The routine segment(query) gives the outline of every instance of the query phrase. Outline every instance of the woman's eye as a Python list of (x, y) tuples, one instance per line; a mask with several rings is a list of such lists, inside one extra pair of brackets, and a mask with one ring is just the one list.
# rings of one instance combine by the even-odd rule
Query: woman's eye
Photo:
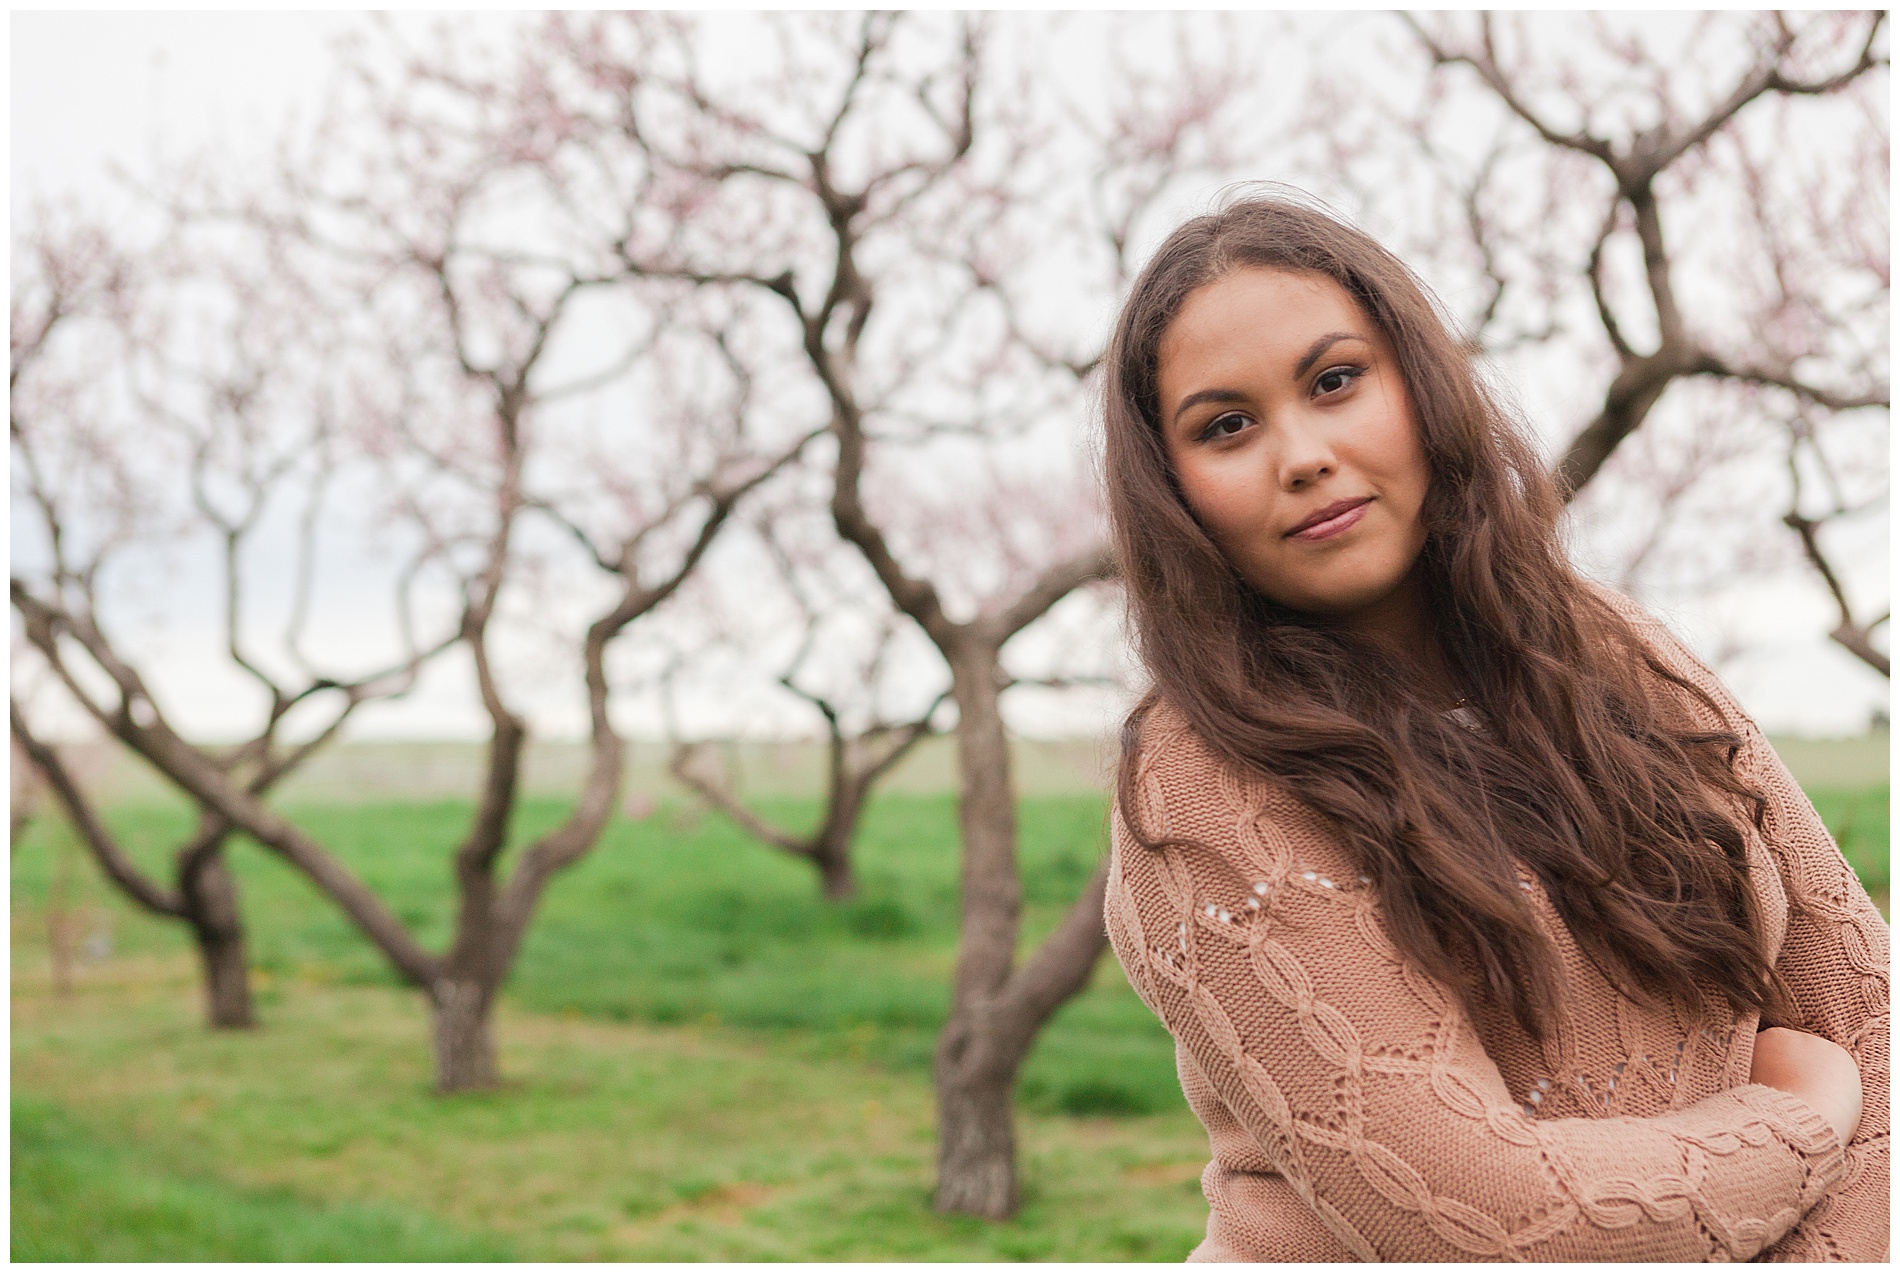
[(1219, 417), (1209, 423), (1201, 433), (1201, 440), (1206, 441), (1218, 440), (1233, 436), (1247, 425), (1248, 421), (1246, 416), (1235, 413), (1230, 413)]
[(1315, 389), (1319, 394), (1324, 395), (1335, 393), (1347, 387), (1364, 374), (1364, 368), (1348, 366), (1342, 366), (1329, 369), (1323, 372), (1316, 378)]

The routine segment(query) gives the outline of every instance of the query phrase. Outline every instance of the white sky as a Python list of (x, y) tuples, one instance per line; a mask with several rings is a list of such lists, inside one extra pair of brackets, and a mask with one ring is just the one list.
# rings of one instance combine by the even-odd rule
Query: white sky
[(213, 141), (255, 140), (296, 104), (314, 104), (326, 74), (330, 39), (360, 22), (356, 15), (333, 13), (15, 13), (10, 16), (10, 119), (12, 206), (18, 209), (38, 193), (99, 188), (110, 164), (141, 168), (155, 149), (174, 150)]
[[(242, 154), (255, 151), (293, 111), (314, 111), (331, 65), (330, 42), (370, 21), (356, 13), (15, 13), (10, 16), (10, 207), (16, 215), (40, 197), (77, 193), (90, 202), (116, 198), (108, 172), (115, 164), (137, 174), (156, 155), (182, 155), (212, 144)], [(1887, 683), (1824, 639), (1830, 613), (1817, 583), (1793, 575), (1779, 582), (1750, 583), (1697, 609), (1668, 616), (1705, 649), (1722, 626), (1748, 633), (1754, 653), (1725, 669), (1746, 705), (1768, 729), (1822, 734), (1857, 731), (1887, 698)], [(459, 735), (478, 725), (444, 669), (438, 690), (366, 718), (358, 734)], [(159, 675), (160, 684), (215, 686), (218, 676), (201, 660), (188, 657), (180, 654)], [(406, 13), (391, 19), (405, 29), (420, 30), (440, 21), (500, 26), (520, 19), (511, 16)], [(1526, 395), (1533, 412), (1543, 405)]]

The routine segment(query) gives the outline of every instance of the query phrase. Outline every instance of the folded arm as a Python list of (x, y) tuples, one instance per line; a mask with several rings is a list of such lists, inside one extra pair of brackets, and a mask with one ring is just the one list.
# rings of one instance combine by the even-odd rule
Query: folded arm
[(1763, 836), (1789, 901), (1788, 928), (1775, 966), (1792, 996), (1796, 1019), (1767, 1022), (1817, 1034), (1847, 1049), (1859, 1067), (1862, 1090), (1862, 1119), (1847, 1145), (1845, 1178), (1766, 1254), (1769, 1260), (1879, 1260), (1889, 1245), (1890, 1107), (1890, 930), (1803, 791), (1763, 735), (1724, 686), (1659, 623), (1637, 611), (1629, 614), (1667, 663), (1711, 694), (1729, 727), (1744, 736), (1737, 770), (1766, 797)]

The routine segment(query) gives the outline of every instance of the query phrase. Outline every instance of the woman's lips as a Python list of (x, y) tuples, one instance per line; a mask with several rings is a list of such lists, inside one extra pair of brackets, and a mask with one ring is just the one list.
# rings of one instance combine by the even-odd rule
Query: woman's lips
[(1288, 538), (1309, 542), (1329, 539), (1345, 532), (1361, 521), (1373, 497), (1362, 497), (1357, 499), (1339, 501), (1322, 508), (1287, 533)]

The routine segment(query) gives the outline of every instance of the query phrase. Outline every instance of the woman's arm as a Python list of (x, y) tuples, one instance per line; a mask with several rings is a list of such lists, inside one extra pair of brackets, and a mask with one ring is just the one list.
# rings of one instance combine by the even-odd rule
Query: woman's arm
[(1844, 1145), (1852, 1140), (1860, 1122), (1864, 1103), (1862, 1081), (1856, 1060), (1846, 1049), (1820, 1035), (1782, 1027), (1767, 1027), (1756, 1034), (1749, 1082), (1781, 1089), (1799, 1097), (1826, 1120)]
[(1712, 696), (1730, 727), (1745, 738), (1737, 768), (1767, 799), (1762, 835), (1789, 899), (1788, 928), (1775, 966), (1793, 997), (1797, 1019), (1770, 1023), (1816, 1034), (1846, 1049), (1859, 1068), (1863, 1113), (1847, 1146), (1847, 1176), (1765, 1257), (1771, 1260), (1882, 1260), (1889, 1244), (1890, 1074), (1889, 929), (1793, 776), (1727, 689), (1658, 622), (1617, 598), (1659, 655)]
[[(1766, 1257), (1772, 1260), (1881, 1260), (1889, 1248), (1890, 1170), (1890, 1077), (1889, 930), (1810, 806), (1789, 778), (1772, 790), (1767, 838), (1790, 900), (1789, 928), (1776, 968), (1791, 992), (1798, 1018), (1784, 1023), (1843, 1047), (1858, 1067), (1861, 1087), (1859, 1124), (1847, 1143), (1847, 1175)], [(1776, 758), (1772, 768), (1785, 772)]]
[(1384, 934), (1373, 894), (1317, 858), (1330, 841), (1294, 801), (1232, 777), (1186, 730), (1152, 721), (1138, 781), (1136, 813), (1146, 833), (1187, 837), (1199, 847), (1140, 848), (1119, 820), (1108, 928), (1130, 978), (1274, 1165), (1346, 1248), (1362, 1259), (1706, 1260), (1750, 1258), (1789, 1231), (1844, 1170), (1839, 1140), (1821, 1117), (1790, 1094), (1751, 1084), (1656, 1118), (1531, 1120), (1521, 1112), (1452, 995), (1407, 967)]

